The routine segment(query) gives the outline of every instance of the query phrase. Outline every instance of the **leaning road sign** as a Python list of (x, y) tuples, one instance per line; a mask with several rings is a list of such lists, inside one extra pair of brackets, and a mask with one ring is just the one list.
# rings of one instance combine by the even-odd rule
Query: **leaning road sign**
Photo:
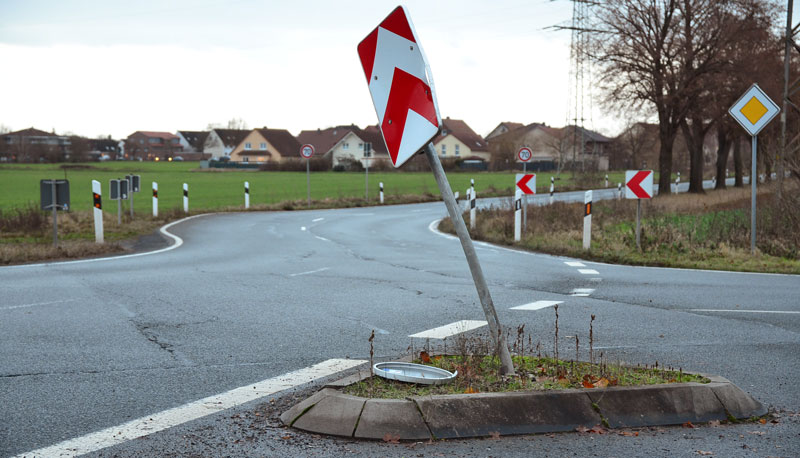
[(516, 174), (516, 187), (525, 194), (535, 194), (536, 180), (535, 181), (536, 174)]
[(752, 136), (756, 135), (780, 112), (780, 108), (765, 94), (757, 84), (753, 84), (737, 101), (729, 110), (729, 114)]
[(626, 199), (651, 199), (653, 196), (653, 170), (644, 170), (640, 171), (634, 170), (628, 170), (626, 173), (625, 182), (626, 186), (625, 195)]
[(394, 167), (399, 167), (429, 143), (440, 132), (441, 120), (430, 69), (408, 14), (404, 7), (399, 6), (358, 44), (358, 51), (386, 146)]

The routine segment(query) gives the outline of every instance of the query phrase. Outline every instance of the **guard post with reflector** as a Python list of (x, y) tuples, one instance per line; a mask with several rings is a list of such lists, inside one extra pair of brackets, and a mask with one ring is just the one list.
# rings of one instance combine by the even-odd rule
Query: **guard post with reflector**
[(183, 204), (184, 212), (188, 214), (189, 208), (189, 190), (188, 185), (187, 183), (183, 183)]
[(757, 151), (757, 135), (780, 111), (779, 107), (765, 94), (757, 84), (753, 84), (729, 110), (729, 114), (752, 136), (752, 168), (750, 177), (751, 187), (751, 254), (755, 254), (756, 228), (756, 193)]
[(92, 180), (93, 208), (94, 223), (96, 243), (104, 243), (102, 204), (101, 193), (101, 183), (96, 180)]
[(551, 176), (551, 182), (549, 191), (550, 193), (550, 204), (553, 204), (554, 198), (554, 177)]
[(522, 191), (518, 189), (515, 191), (514, 206), (514, 240), (518, 243), (521, 239), (521, 225), (522, 215)]
[(379, 190), (380, 195), (379, 196), (380, 200), (380, 204), (384, 204), (384, 186), (383, 182), (380, 182), (379, 184), (380, 192)]
[(245, 205), (245, 209), (249, 209), (250, 207), (250, 198), (249, 187), (249, 183), (247, 180), (244, 184), (244, 193), (245, 191), (244, 197)]
[(470, 194), (470, 228), (475, 230), (476, 224), (476, 196), (474, 184), (474, 179), (471, 179)]
[(153, 217), (157, 217), (158, 215), (158, 186), (157, 182), (152, 182), (152, 203)]
[(583, 233), (583, 249), (590, 249), (591, 237), (591, 221), (592, 199), (592, 191), (590, 190), (585, 192), (584, 203)]

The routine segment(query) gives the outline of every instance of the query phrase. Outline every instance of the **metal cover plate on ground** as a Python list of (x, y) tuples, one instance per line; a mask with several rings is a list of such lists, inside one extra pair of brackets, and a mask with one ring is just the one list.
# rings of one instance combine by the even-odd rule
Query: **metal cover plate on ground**
[(455, 379), (458, 372), (452, 373), (446, 370), (430, 366), (403, 362), (384, 362), (373, 365), (373, 373), (378, 376), (389, 379), (413, 383), (435, 385), (447, 383)]

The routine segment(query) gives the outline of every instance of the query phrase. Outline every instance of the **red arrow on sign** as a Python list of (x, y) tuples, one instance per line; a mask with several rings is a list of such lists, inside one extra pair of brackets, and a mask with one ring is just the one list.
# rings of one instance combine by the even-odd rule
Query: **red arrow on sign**
[(535, 190), (530, 188), (528, 184), (535, 176), (535, 174), (524, 174), (517, 180), (516, 185), (524, 194), (535, 194)]
[(638, 171), (626, 184), (627, 188), (639, 198), (642, 199), (648, 199), (652, 197), (648, 192), (641, 187), (641, 183), (649, 176), (652, 171)]

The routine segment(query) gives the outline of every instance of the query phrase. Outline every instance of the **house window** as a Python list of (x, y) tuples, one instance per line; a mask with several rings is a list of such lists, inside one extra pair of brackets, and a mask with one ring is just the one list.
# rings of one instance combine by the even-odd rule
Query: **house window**
[(441, 152), (442, 156), (446, 156), (446, 146), (447, 145), (443, 144), (441, 146)]
[(349, 149), (349, 144), (350, 143), (347, 142), (343, 143), (342, 148), (342, 149), (346, 150)]
[(160, 139), (156, 138), (149, 138), (148, 141), (148, 143), (153, 144), (160, 143)]
[(245, 143), (245, 150), (251, 150), (251, 143)]
[(260, 145), (260, 150), (266, 150), (266, 144), (265, 142), (261, 142)]
[(456, 144), (454, 148), (455, 148), (454, 154), (457, 156), (460, 154), (459, 147), (460, 149), (460, 145)]
[(245, 156), (244, 158), (243, 156), (243, 161), (244, 163), (248, 163), (249, 161), (249, 157)]

